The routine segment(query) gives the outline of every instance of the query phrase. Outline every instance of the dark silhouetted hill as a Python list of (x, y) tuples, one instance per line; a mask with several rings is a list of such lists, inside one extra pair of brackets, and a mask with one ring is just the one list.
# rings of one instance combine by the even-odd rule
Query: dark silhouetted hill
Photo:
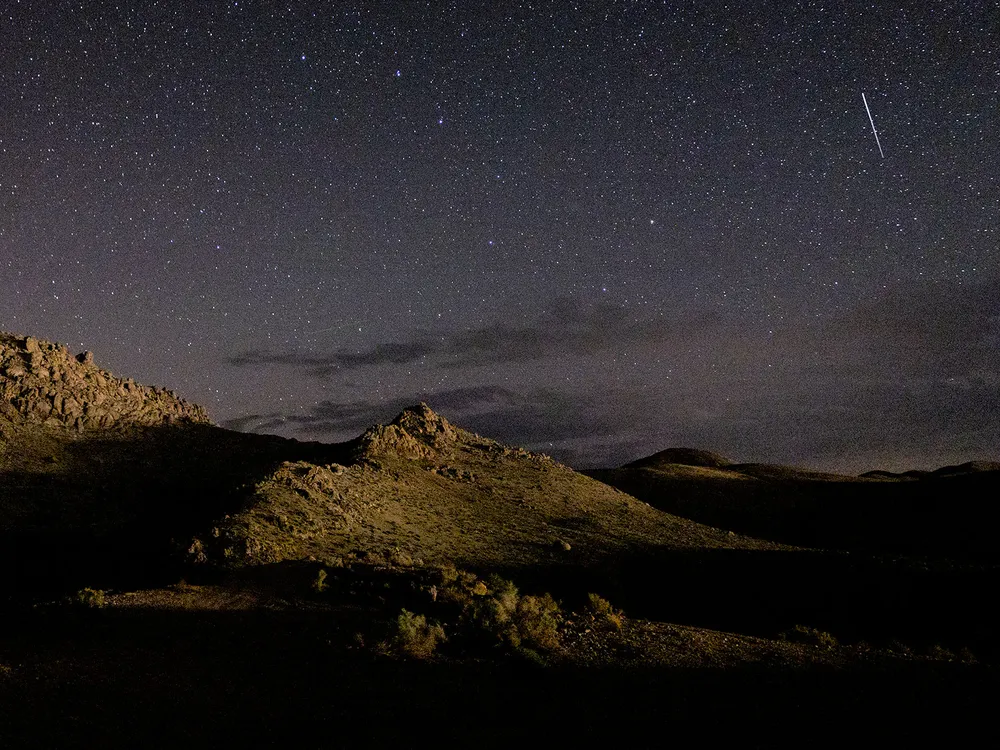
[[(989, 560), (1000, 559), (1000, 549), (995, 543), (994, 530), (1000, 519), (1000, 510), (994, 499), (1000, 492), (1000, 465), (990, 462), (972, 462), (931, 472), (904, 472), (871, 471), (859, 477), (809, 471), (792, 467), (763, 464), (731, 464), (710, 468), (691, 468), (688, 464), (641, 460), (616, 469), (594, 470), (584, 472), (663, 510), (710, 525), (796, 546)], [(673, 456), (671, 450), (654, 456)]]
[(654, 468), (676, 464), (688, 466), (711, 468), (724, 468), (730, 464), (729, 460), (719, 454), (702, 450), (686, 448), (675, 448), (663, 450), (647, 457), (626, 464), (624, 468)]

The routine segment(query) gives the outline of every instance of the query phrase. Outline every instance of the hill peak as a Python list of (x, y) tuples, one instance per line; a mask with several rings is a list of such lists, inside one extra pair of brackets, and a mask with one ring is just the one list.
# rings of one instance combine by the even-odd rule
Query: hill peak
[(429, 458), (439, 453), (448, 451), (459, 439), (459, 431), (442, 416), (433, 411), (425, 402), (405, 409), (388, 425), (377, 425), (367, 430), (356, 440), (355, 455), (360, 459), (373, 458), (377, 456), (390, 454), (408, 458)]
[(442, 416), (433, 411), (426, 403), (422, 402), (416, 405), (406, 408), (393, 420), (392, 424), (401, 428), (418, 440), (438, 449), (446, 447), (454, 442), (458, 436), (457, 430)]

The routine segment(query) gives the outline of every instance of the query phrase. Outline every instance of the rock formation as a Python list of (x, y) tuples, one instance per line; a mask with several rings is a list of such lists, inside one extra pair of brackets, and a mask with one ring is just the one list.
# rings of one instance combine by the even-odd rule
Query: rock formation
[(443, 417), (433, 412), (427, 404), (423, 403), (407, 408), (388, 425), (377, 425), (369, 429), (355, 441), (354, 454), (357, 460), (372, 459), (385, 454), (407, 458), (430, 458), (452, 448), (459, 436), (459, 431)]
[(137, 384), (131, 379), (120, 379), (93, 364), (93, 355), (88, 351), (74, 357), (64, 345), (34, 338), (0, 333), (0, 415), (15, 423), (29, 423), (68, 428), (79, 431), (130, 425), (150, 425), (179, 422), (211, 423), (204, 408), (185, 401), (169, 390)]

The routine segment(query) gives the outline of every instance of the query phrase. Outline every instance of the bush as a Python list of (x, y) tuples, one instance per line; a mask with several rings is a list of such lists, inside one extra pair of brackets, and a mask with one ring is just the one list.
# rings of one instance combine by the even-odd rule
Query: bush
[(326, 579), (328, 575), (325, 569), (320, 569), (317, 574), (311, 585), (312, 589), (317, 593), (321, 593), (328, 588), (328, 584), (326, 584)]
[(471, 572), (459, 570), (450, 565), (441, 568), (432, 595), (434, 599), (461, 627), (461, 635), (471, 644), (477, 643), (508, 648), (533, 661), (544, 662), (536, 650), (550, 651), (560, 646), (559, 628), (561, 616), (560, 608), (550, 594), (538, 596), (522, 596), (513, 582), (496, 575), (490, 575), (484, 582)]
[(105, 606), (105, 593), (102, 589), (84, 588), (76, 592), (73, 599), (76, 604), (90, 608), (101, 608)]
[(623, 627), (624, 615), (621, 610), (617, 610), (605, 599), (594, 593), (588, 594), (588, 603), (592, 614), (596, 620), (602, 621), (611, 625), (616, 629), (620, 631)]
[(939, 644), (934, 644), (927, 649), (927, 654), (930, 658), (938, 660), (951, 660), (955, 659), (955, 654), (950, 651), (947, 647)]
[(454, 605), (458, 612), (463, 612), (472, 605), (475, 598), (483, 596), (487, 593), (487, 586), (471, 572), (456, 569), (453, 565), (447, 565), (438, 569), (438, 578), (435, 587), (435, 599), (443, 603)]
[(428, 658), (433, 655), (438, 645), (446, 640), (445, 632), (440, 624), (429, 624), (424, 616), (403, 609), (397, 618), (393, 635), (388, 650), (415, 658)]
[(515, 585), (509, 581), (495, 576), (488, 579), (488, 594), (471, 604), (466, 613), (467, 617), (477, 629), (499, 642), (516, 650), (527, 649), (555, 650), (560, 646), (558, 629), (561, 612), (558, 605), (549, 593), (539, 596), (520, 596)]
[(967, 647), (962, 647), (957, 654), (957, 658), (962, 662), (972, 664), (978, 663), (978, 660), (974, 653)]
[(539, 596), (524, 596), (519, 600), (515, 617), (515, 625), (522, 644), (548, 651), (557, 649), (560, 644), (558, 628), (559, 624), (560, 610), (558, 605), (549, 593)]
[(907, 656), (912, 656), (912, 649), (906, 644), (896, 639), (891, 639), (886, 646), (887, 650), (892, 653)]
[(781, 640), (797, 643), (820, 646), (831, 648), (839, 645), (836, 637), (827, 632), (801, 625), (796, 625), (791, 629), (783, 632), (780, 636)]
[(439, 566), (437, 570), (438, 574), (438, 580), (437, 584), (442, 588), (446, 588), (456, 583), (459, 577), (459, 572), (451, 563), (446, 563), (446, 564)]

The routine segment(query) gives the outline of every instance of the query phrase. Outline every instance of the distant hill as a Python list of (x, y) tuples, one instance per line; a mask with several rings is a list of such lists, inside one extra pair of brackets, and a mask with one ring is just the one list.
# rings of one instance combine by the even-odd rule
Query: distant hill
[(730, 464), (729, 460), (719, 454), (703, 450), (687, 448), (674, 448), (661, 451), (647, 457), (626, 464), (624, 468), (655, 468), (675, 464), (689, 466), (711, 468), (724, 468)]
[(874, 470), (858, 477), (818, 472), (780, 465), (723, 463), (710, 459), (718, 454), (684, 448), (666, 450), (616, 469), (591, 470), (583, 472), (665, 511), (704, 523), (791, 545), (829, 549), (860, 550), (979, 559), (1000, 559), (992, 532), (1000, 518), (1000, 511), (993, 499), (1000, 491), (1000, 463), (978, 461), (931, 471), (910, 471), (900, 474)]

